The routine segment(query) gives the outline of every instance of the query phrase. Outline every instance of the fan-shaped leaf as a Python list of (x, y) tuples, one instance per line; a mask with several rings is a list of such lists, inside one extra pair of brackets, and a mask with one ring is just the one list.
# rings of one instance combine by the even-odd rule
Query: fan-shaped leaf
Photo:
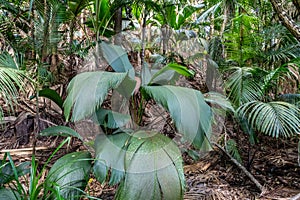
[(261, 132), (273, 137), (277, 137), (281, 136), (288, 137), (292, 136), (300, 132), (300, 110), (294, 105), (284, 102), (277, 101), (265, 103), (257, 101), (253, 101), (247, 103), (243, 105), (237, 110), (238, 114), (247, 119), (252, 127)]
[(14, 69), (19, 69), (19, 67), (15, 60), (14, 59), (8, 52), (3, 52), (5, 53), (0, 54), (0, 67), (4, 67)]
[(167, 137), (161, 134), (153, 132), (140, 131), (130, 135), (123, 133), (107, 136), (101, 135), (97, 137), (95, 145), (96, 153), (96, 160), (94, 168), (95, 176), (100, 179), (101, 182), (105, 180), (107, 176), (108, 169), (111, 168), (111, 175), (110, 182), (113, 183), (121, 182), (116, 195), (116, 199), (182, 199), (184, 188), (184, 175), (182, 167), (182, 160), (180, 151), (174, 142)]
[(126, 172), (125, 177), (118, 189), (116, 199), (182, 199), (184, 188), (184, 176), (182, 168), (182, 160), (180, 151), (174, 142), (164, 135), (153, 132), (140, 131), (134, 134), (128, 146), (125, 162), (126, 162)]
[[(1, 97), (9, 107), (12, 111), (14, 107), (14, 104), (18, 103), (16, 101), (19, 91), (23, 89), (23, 84), (26, 77), (24, 71), (22, 71), (18, 69), (18, 65), (15, 61), (13, 57), (7, 53), (2, 53), (4, 54), (0, 54), (0, 91)], [(2, 116), (2, 105), (0, 108), (0, 119)]]
[(87, 184), (90, 172), (91, 166), (91, 156), (89, 152), (75, 152), (66, 155), (57, 160), (54, 164), (50, 170), (48, 175), (46, 179), (46, 184), (48, 188), (54, 185), (59, 187), (60, 195), (66, 199), (80, 199), (80, 195), (82, 195), (82, 190), (84, 190)]
[[(80, 74), (73, 78), (68, 87), (68, 95), (64, 103), (64, 111), (66, 119), (69, 121), (70, 113), (73, 106), (72, 119), (73, 121), (77, 121), (82, 119), (93, 114), (98, 106), (100, 107), (106, 96), (109, 90), (113, 89), (117, 89), (127, 77), (127, 73), (115, 73), (99, 71), (97, 72), (87, 72)], [(131, 86), (126, 88), (125, 93), (133, 92), (135, 84), (131, 84)], [(131, 82), (135, 82), (132, 79)]]
[(192, 89), (180, 87), (172, 86), (145, 86), (143, 88), (147, 94), (149, 94), (156, 102), (160, 104), (167, 109), (172, 117), (179, 132), (183, 134), (184, 138), (192, 142), (195, 146), (195, 147), (204, 149), (209, 146), (209, 142), (211, 125), (212, 113), (210, 107), (206, 103), (202, 94), (198, 91)]

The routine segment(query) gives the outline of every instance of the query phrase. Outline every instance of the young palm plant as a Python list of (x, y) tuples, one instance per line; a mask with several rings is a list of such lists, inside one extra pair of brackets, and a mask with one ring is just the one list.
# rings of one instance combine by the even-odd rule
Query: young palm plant
[[(180, 150), (170, 138), (154, 130), (148, 130), (144, 127), (140, 126), (142, 121), (142, 113), (147, 103), (152, 99), (166, 109), (173, 120), (177, 130), (185, 140), (191, 142), (196, 148), (203, 149), (210, 148), (209, 139), (211, 131), (212, 112), (201, 92), (188, 88), (170, 85), (177, 73), (190, 77), (193, 73), (186, 68), (175, 63), (170, 63), (157, 71), (152, 71), (146, 64), (141, 68), (140, 77), (136, 77), (136, 73), (129, 61), (126, 53), (121, 47), (101, 42), (99, 46), (104, 57), (115, 72), (99, 71), (82, 73), (73, 78), (68, 87), (68, 95), (64, 103), (65, 119), (75, 121), (90, 118), (103, 127), (115, 130), (112, 134), (99, 134), (94, 142), (95, 152), (95, 163), (93, 169), (95, 175), (100, 182), (108, 180), (111, 185), (119, 184), (115, 199), (182, 199), (184, 192), (184, 177)], [(112, 89), (112, 96), (116, 95), (119, 104), (130, 103), (126, 112), (121, 112), (117, 109), (105, 110), (101, 106)], [(159, 84), (166, 83), (166, 85)]]
[(300, 130), (300, 120), (299, 116), (300, 112), (296, 105), (282, 101), (278, 101), (270, 95), (273, 88), (277, 86), (278, 80), (287, 76), (291, 72), (285, 67), (280, 67), (274, 70), (266, 71), (259, 68), (235, 67), (233, 72), (227, 81), (227, 85), (226, 86), (229, 91), (229, 97), (236, 109), (238, 116), (247, 120), (251, 127), (257, 130), (257, 131), (273, 137), (290, 137), (296, 135)]

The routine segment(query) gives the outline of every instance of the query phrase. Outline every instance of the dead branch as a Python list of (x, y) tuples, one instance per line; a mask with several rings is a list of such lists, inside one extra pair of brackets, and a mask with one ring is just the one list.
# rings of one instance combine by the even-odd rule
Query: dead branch
[(218, 148), (229, 157), (232, 162), (247, 175), (248, 178), (256, 185), (258, 189), (262, 192), (264, 187), (260, 184), (250, 172), (234, 158), (223, 148), (218, 144), (217, 143), (213, 143), (213, 145), (214, 145)]

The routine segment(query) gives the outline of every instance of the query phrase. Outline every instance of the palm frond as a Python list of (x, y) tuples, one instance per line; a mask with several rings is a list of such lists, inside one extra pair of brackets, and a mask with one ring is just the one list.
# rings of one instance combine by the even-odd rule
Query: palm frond
[(258, 131), (270, 136), (278, 138), (279, 137), (289, 137), (294, 135), (300, 132), (300, 111), (295, 105), (284, 102), (278, 101), (270, 102), (266, 103), (258, 101), (252, 101), (245, 104), (238, 108), (237, 113), (248, 120), (249, 124)]
[(47, 1), (46, 6), (44, 1), (37, 0), (35, 2), (36, 14), (39, 16), (35, 20), (35, 43), (37, 49), (40, 50), (44, 48), (44, 52), (47, 47), (47, 53), (50, 53), (51, 50), (57, 48), (58, 44), (61, 40), (62, 35), (59, 29), (60, 24), (67, 21), (71, 17), (67, 11), (67, 8), (65, 4), (57, 0)]
[[(269, 63), (276, 63), (287, 62), (291, 60), (300, 56), (299, 53), (300, 45), (297, 43), (285, 43), (287, 44), (278, 45), (278, 47), (271, 49), (268, 50), (265, 54), (265, 58), (268, 64)], [(278, 42), (279, 44), (281, 43), (279, 42)]]
[(262, 97), (262, 89), (259, 83), (251, 79), (252, 75), (252, 68), (240, 67), (234, 67), (230, 69), (236, 70), (230, 75), (230, 76), (226, 83), (226, 87), (229, 91), (229, 98), (233, 103), (236, 107), (238, 107), (244, 103), (251, 101), (258, 100)]
[(18, 69), (18, 65), (12, 57), (7, 53), (0, 55), (0, 98), (2, 98), (7, 106), (12, 110), (13, 110), (13, 104), (16, 103), (16, 97), (17, 99), (19, 93), (19, 89), (23, 90), (23, 82), (25, 78), (25, 76), (24, 72)]
[(283, 94), (279, 96), (278, 95), (278, 100), (287, 102), (295, 105), (299, 108), (300, 108), (300, 94)]

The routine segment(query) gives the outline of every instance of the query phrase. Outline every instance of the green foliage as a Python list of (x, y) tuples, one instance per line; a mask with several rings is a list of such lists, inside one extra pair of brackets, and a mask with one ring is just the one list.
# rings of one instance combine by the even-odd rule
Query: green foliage
[[(110, 184), (120, 183), (116, 196), (116, 199), (135, 199), (139, 198), (146, 199), (180, 199), (183, 197), (184, 185), (184, 176), (182, 168), (182, 161), (180, 151), (176, 145), (167, 137), (155, 132), (147, 131), (139, 131), (131, 134), (123, 133), (107, 136), (99, 135), (95, 141), (96, 159), (94, 170), (96, 176), (101, 182), (105, 181), (108, 175), (108, 169), (111, 169)], [(143, 184), (143, 188), (139, 187)]]
[[(201, 92), (192, 89), (168, 85), (158, 87), (157, 83), (170, 83), (172, 79), (176, 79), (176, 75), (193, 76), (194, 72), (181, 65), (174, 63), (167, 64), (160, 69), (150, 69), (147, 64), (142, 65), (141, 84), (137, 84), (134, 70), (128, 59), (126, 52), (120, 47), (102, 42), (100, 46), (104, 57), (115, 72), (105, 72), (101, 71), (81, 73), (73, 78), (68, 87), (68, 95), (64, 103), (65, 118), (75, 121), (88, 117), (105, 128), (116, 129), (126, 129), (131, 116), (133, 120), (135, 116), (119, 113), (114, 110), (107, 110), (100, 108), (110, 90), (119, 93), (125, 100), (134, 99), (139, 91), (141, 96), (140, 102), (130, 102), (137, 104), (139, 112), (143, 112), (143, 101), (147, 101), (152, 98), (157, 103), (162, 105), (170, 114), (175, 123), (177, 129), (187, 141), (191, 142), (195, 147), (205, 150), (211, 149), (209, 141), (211, 132), (212, 113), (211, 109), (205, 101)], [(112, 185), (120, 183), (116, 197), (118, 199), (130, 199), (151, 197), (157, 199), (182, 199), (184, 188), (184, 182), (182, 164), (178, 147), (169, 139), (161, 134), (148, 130), (143, 131), (129, 130), (130, 134), (119, 130), (110, 135), (99, 135), (95, 142), (96, 159), (93, 169), (95, 175), (100, 182), (108, 181)], [(226, 105), (224, 97), (222, 104)], [(141, 185), (147, 186), (144, 190)], [(145, 170), (139, 172), (138, 169)]]
[[(17, 177), (17, 178), (29, 173), (29, 168), (30, 162), (23, 162), (21, 163), (17, 166), (11, 165), (11, 162), (8, 162), (2, 159), (0, 169), (0, 188), (4, 187), (4, 185), (12, 181)], [(7, 152), (4, 156), (5, 160), (9, 154), (8, 154)], [(10, 160), (10, 156), (8, 156), (9, 158)]]
[(253, 81), (252, 76), (253, 76), (252, 72), (253, 70), (252, 68), (242, 67), (244, 68), (238, 67), (233, 67), (234, 72), (232, 73), (226, 82), (225, 88), (229, 89), (229, 93), (228, 95), (233, 104), (236, 108), (247, 102), (256, 100), (260, 100), (262, 97), (262, 91), (261, 87), (257, 81)]
[(242, 163), (242, 160), (238, 149), (237, 146), (236, 142), (232, 139), (229, 139), (226, 143), (226, 151), (234, 157), (232, 158), (234, 158), (240, 163)]
[(130, 137), (130, 135), (125, 133), (111, 135), (107, 136), (103, 135), (98, 135), (95, 141), (95, 145), (94, 146), (96, 155), (95, 158), (95, 163), (93, 167), (93, 170), (96, 177), (102, 184), (107, 180), (108, 176), (108, 170), (111, 169), (111, 175), (109, 179), (109, 184), (112, 185), (118, 184), (123, 178), (125, 173), (124, 159), (125, 159), (126, 150), (125, 146), (126, 142)]
[(89, 179), (90, 172), (91, 166), (91, 156), (89, 152), (75, 152), (73, 153), (69, 153), (57, 160), (50, 170), (47, 177), (46, 182), (46, 188), (54, 187), (59, 193), (59, 195), (65, 199), (80, 199), (81, 195), (83, 195), (83, 191), (85, 188)]
[[(92, 115), (95, 111), (97, 107), (100, 107), (110, 89), (116, 89), (121, 85), (123, 80), (127, 77), (127, 73), (115, 73), (99, 71), (97, 72), (88, 72), (82, 73), (78, 75), (73, 79), (71, 81), (68, 87), (68, 96), (64, 103), (64, 112), (67, 121), (70, 117), (70, 112), (73, 106), (72, 119), (73, 121), (77, 121), (82, 119), (85, 117)], [(128, 90), (132, 92), (134, 88), (128, 88)]]
[[(84, 195), (83, 189), (86, 187), (91, 167), (91, 160), (90, 153), (86, 152), (76, 152), (68, 154), (56, 161), (43, 181), (41, 179), (45, 172), (47, 165), (60, 148), (70, 141), (70, 137), (68, 137), (54, 151), (43, 166), (39, 167), (33, 154), (31, 162), (25, 162), (15, 166), (14, 162), (9, 154), (6, 154), (9, 160), (9, 163), (3, 160), (0, 167), (0, 199), (10, 199), (14, 200), (25, 199), (35, 200), (40, 199), (79, 199), (81, 195)], [(29, 181), (26, 184), (26, 188), (19, 178), (28, 174), (30, 173)], [(68, 132), (70, 128), (66, 127), (52, 127), (48, 131), (60, 129), (61, 132)]]
[[(161, 83), (161, 81), (166, 80), (170, 80), (173, 78), (174, 74), (174, 72), (176, 72), (181, 75), (188, 77), (193, 77), (195, 73), (194, 71), (190, 70), (186, 67), (178, 64), (176, 63), (170, 63), (168, 64), (154, 74), (149, 82), (150, 84), (153, 83)], [(167, 71), (173, 72), (173, 76), (164, 77), (163, 74), (169, 75), (169, 74), (165, 72), (169, 72)], [(171, 78), (168, 78), (169, 77)]]
[(95, 115), (92, 118), (92, 120), (100, 125), (105, 125), (103, 126), (111, 129), (115, 129), (120, 127), (124, 127), (131, 119), (130, 115), (120, 113), (105, 109), (100, 108), (95, 111)]
[(179, 4), (172, 2), (164, 2), (163, 4), (159, 5), (160, 4), (156, 5), (162, 9), (154, 16), (155, 22), (159, 22), (158, 26), (159, 25), (167, 25), (176, 30), (183, 28), (188, 25), (188, 22), (192, 15), (197, 11), (198, 11), (204, 7), (204, 4), (196, 4), (196, 5), (177, 3)]
[(203, 96), (199, 91), (194, 90), (186, 88), (173, 86), (146, 86), (142, 89), (149, 95), (157, 102), (169, 111), (171, 116), (174, 121), (179, 132), (181, 132), (186, 139), (194, 144), (197, 148), (201, 148), (205, 149), (210, 147), (209, 143), (212, 115), (210, 107), (205, 103)]
[(250, 125), (260, 132), (264, 133), (268, 135), (276, 138), (280, 136), (289, 137), (297, 134), (300, 130), (299, 123), (300, 125), (300, 117), (299, 119), (300, 110), (295, 106), (291, 104), (284, 102), (274, 101), (266, 103), (261, 102), (257, 101), (251, 101), (243, 105), (237, 110), (238, 114), (242, 116), (242, 117), (246, 117)]
[(103, 54), (104, 57), (112, 68), (117, 72), (128, 72), (130, 78), (134, 78), (134, 70), (130, 62), (129, 61), (127, 54), (122, 48), (122, 47), (110, 44), (108, 44), (105, 42), (101, 42), (101, 44), (100, 44)]
[(21, 198), (19, 194), (15, 191), (11, 189), (1, 188), (0, 191), (0, 199), (11, 200), (21, 200)]
[(62, 38), (62, 33), (59, 31), (60, 25), (69, 20), (69, 16), (67, 11), (67, 7), (65, 3), (58, 0), (51, 0), (46, 2), (39, 0), (35, 0), (33, 1), (36, 14), (38, 17), (33, 19), (35, 27), (35, 34), (34, 47), (42, 59), (42, 62), (45, 62), (46, 57), (53, 53), (57, 53), (58, 45)]
[(234, 112), (234, 108), (232, 106), (230, 102), (227, 98), (227, 97), (219, 93), (213, 92), (209, 92), (204, 94), (204, 100), (209, 103), (220, 106), (221, 107), (225, 110), (227, 110), (233, 112)]
[(45, 97), (51, 100), (57, 104), (62, 110), (63, 108), (63, 100), (60, 96), (56, 91), (49, 88), (44, 88), (46, 89), (43, 89), (38, 92), (38, 96), (41, 97)]
[(99, 41), (99, 37), (103, 35), (109, 37), (113, 35), (114, 33), (112, 30), (108, 29), (110, 23), (114, 12), (109, 0), (92, 0), (94, 1), (90, 1), (90, 5), (88, 7), (92, 15), (91, 15), (86, 23), (88, 27), (92, 28), (96, 36), (96, 41)]
[[(6, 52), (7, 53), (4, 53), (0, 54), (0, 89), (1, 97), (4, 101), (6, 106), (12, 110), (14, 108), (13, 104), (17, 104), (17, 100), (16, 100), (19, 94), (19, 90), (23, 90), (23, 84), (26, 78), (25, 73), (24, 71), (20, 70), (19, 71), (19, 66), (18, 64), (12, 56)], [(0, 120), (2, 116), (2, 106), (4, 105), (1, 105), (0, 110)]]
[[(234, 67), (234, 72), (229, 77), (226, 83), (226, 87), (229, 91), (229, 97), (237, 110), (238, 118), (244, 119), (239, 121), (241, 123), (243, 130), (251, 136), (251, 143), (255, 143), (254, 134), (250, 129), (254, 129), (265, 134), (275, 137), (283, 136), (288, 137), (295, 135), (299, 130), (299, 109), (294, 105), (289, 103), (272, 101), (268, 95), (272, 90), (272, 89), (277, 87), (278, 80), (282, 79), (290, 73), (289, 69), (283, 66), (273, 70), (267, 71), (255, 68), (241, 67)], [(243, 120), (248, 121), (250, 127), (244, 124)]]

